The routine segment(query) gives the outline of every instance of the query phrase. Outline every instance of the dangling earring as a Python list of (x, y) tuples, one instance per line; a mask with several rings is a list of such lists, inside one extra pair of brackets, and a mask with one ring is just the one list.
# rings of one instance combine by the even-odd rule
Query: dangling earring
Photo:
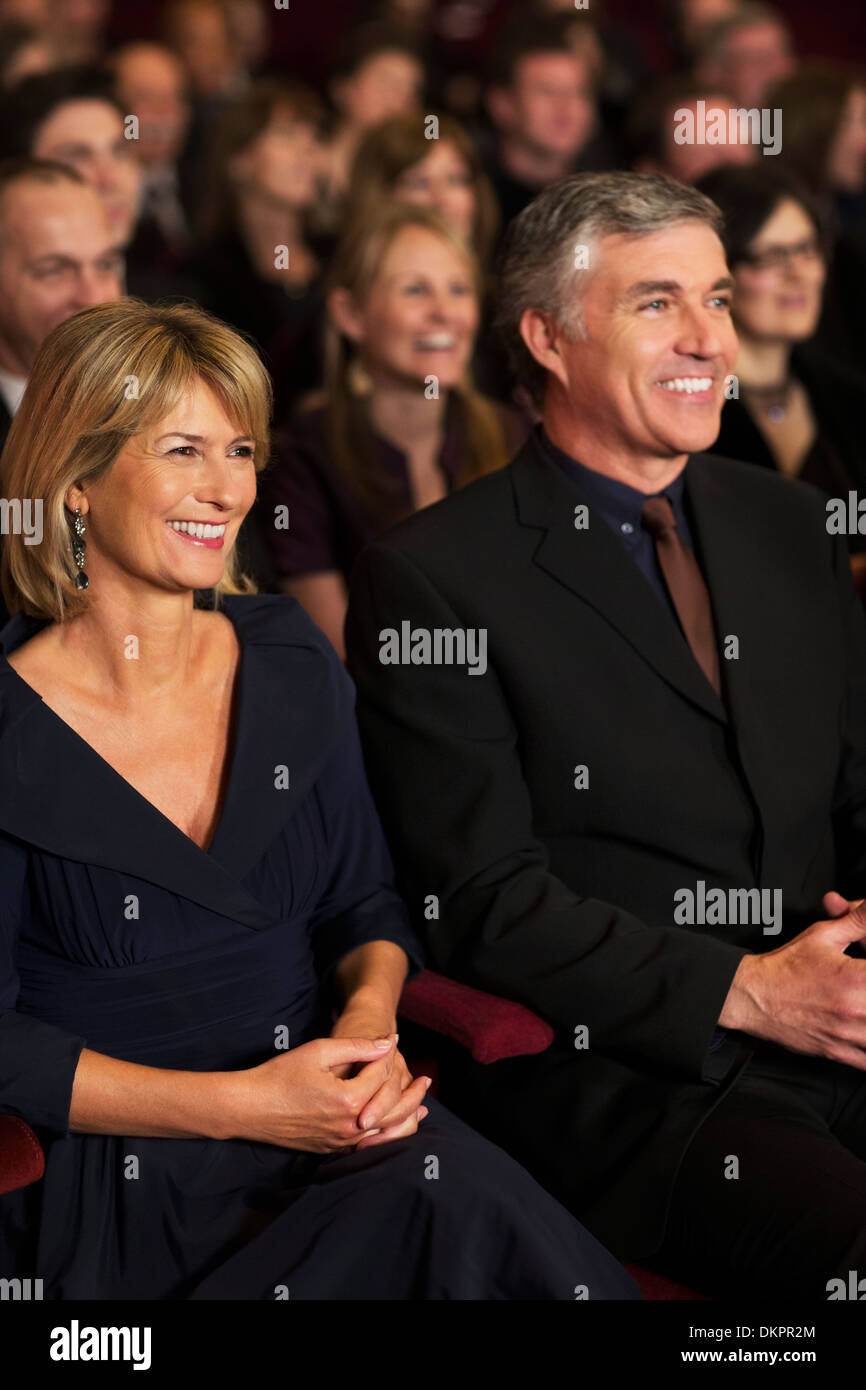
[(347, 386), (351, 395), (356, 398), (363, 398), (369, 396), (373, 389), (373, 382), (370, 375), (359, 356), (355, 356), (349, 363), (346, 376)]
[(83, 590), (89, 587), (89, 580), (84, 570), (86, 544), (83, 538), (86, 528), (82, 516), (80, 508), (75, 508), (74, 513), (72, 546), (75, 563), (79, 572), (75, 577), (76, 588)]

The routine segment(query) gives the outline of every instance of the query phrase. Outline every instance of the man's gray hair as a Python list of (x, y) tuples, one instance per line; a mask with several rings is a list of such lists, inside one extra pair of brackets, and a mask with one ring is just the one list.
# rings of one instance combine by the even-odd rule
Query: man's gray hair
[(527, 308), (550, 313), (569, 337), (579, 341), (585, 334), (580, 309), (580, 296), (595, 268), (595, 242), (608, 235), (645, 236), (689, 220), (708, 224), (721, 238), (724, 220), (718, 205), (697, 190), (660, 175), (616, 171), (571, 175), (548, 186), (510, 223), (500, 259), (496, 323), (517, 376), (538, 405), (542, 404), (548, 373), (531, 355), (520, 334), (520, 321)]

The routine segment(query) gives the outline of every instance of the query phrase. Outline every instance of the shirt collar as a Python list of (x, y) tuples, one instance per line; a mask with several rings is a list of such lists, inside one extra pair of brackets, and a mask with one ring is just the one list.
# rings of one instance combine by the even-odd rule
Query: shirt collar
[(685, 521), (684, 510), (685, 466), (673, 481), (658, 493), (646, 494), (619, 480), (589, 468), (553, 444), (543, 427), (539, 425), (539, 442), (546, 452), (575, 484), (591, 507), (598, 512), (612, 528), (621, 533), (623, 526), (630, 526), (635, 533), (640, 527), (643, 506), (648, 496), (666, 496), (670, 501), (679, 526)]
[[(447, 478), (453, 482), (464, 461), (463, 439), (460, 424), (461, 409), (452, 391), (449, 395), (446, 405), (443, 440), (438, 457), (438, 465)], [(408, 465), (406, 453), (395, 444), (381, 435), (367, 423), (379, 454), (383, 469), (386, 473), (402, 479), (408, 479)]]
[(15, 415), (27, 385), (27, 378), (19, 376), (0, 370), (0, 392), (7, 405), (10, 415)]

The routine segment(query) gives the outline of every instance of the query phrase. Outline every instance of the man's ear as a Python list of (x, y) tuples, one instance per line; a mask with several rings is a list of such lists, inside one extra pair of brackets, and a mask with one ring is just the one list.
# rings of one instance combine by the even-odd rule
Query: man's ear
[(364, 338), (364, 327), (362, 319), (350, 291), (344, 288), (333, 289), (327, 299), (327, 310), (331, 319), (341, 333), (355, 343), (361, 343)]
[(520, 323), (520, 334), (527, 348), (535, 360), (567, 388), (569, 384), (568, 377), (557, 343), (561, 331), (551, 315), (537, 309), (526, 309), (523, 314)]

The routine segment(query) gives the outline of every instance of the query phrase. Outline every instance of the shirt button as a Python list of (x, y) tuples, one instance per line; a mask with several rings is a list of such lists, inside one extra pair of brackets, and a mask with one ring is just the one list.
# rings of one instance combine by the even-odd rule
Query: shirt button
[(621, 524), (621, 529), (622, 533), (628, 535), (632, 534), (634, 530), (634, 526), (630, 523), (626, 522)]

